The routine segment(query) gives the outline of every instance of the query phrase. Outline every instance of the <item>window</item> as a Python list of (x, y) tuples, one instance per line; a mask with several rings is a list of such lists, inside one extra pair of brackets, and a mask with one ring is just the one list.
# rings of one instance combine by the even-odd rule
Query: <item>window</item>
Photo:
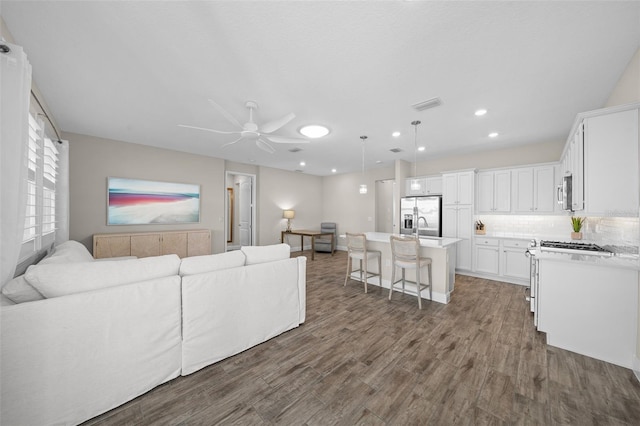
[(20, 260), (26, 259), (55, 242), (56, 220), (56, 185), (59, 162), (57, 143), (47, 136), (44, 124), (34, 113), (29, 115), (29, 142), (27, 158), (28, 168), (25, 218), (22, 249), (21, 248)]

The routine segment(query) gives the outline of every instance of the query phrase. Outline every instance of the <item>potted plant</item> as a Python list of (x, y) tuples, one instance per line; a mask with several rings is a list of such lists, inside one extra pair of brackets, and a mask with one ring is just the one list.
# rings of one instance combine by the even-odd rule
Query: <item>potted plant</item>
[(575, 217), (571, 216), (572, 227), (574, 232), (571, 233), (571, 238), (575, 240), (581, 240), (582, 238), (582, 234), (581, 230), (583, 225), (586, 218), (584, 217)]

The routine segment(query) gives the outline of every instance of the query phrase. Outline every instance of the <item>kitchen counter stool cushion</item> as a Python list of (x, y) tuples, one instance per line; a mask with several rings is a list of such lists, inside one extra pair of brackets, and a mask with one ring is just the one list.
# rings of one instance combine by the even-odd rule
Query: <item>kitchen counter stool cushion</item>
[[(366, 235), (361, 233), (360, 234), (352, 233), (346, 233), (346, 237), (348, 254), (347, 270), (344, 285), (345, 287), (348, 280), (353, 272), (360, 272), (360, 279), (364, 284), (365, 293), (367, 293), (367, 282), (368, 278), (376, 276), (378, 277), (380, 286), (382, 289), (381, 278), (381, 251), (368, 250), (367, 245)], [(368, 267), (370, 261), (374, 261), (377, 259), (378, 263), (378, 273), (369, 272)], [(353, 259), (359, 260), (359, 269), (353, 271)]]
[(322, 222), (321, 225), (320, 231), (326, 233), (334, 233), (333, 240), (326, 236), (323, 236), (315, 238), (315, 243), (314, 248), (316, 252), (331, 252), (335, 250), (335, 246), (337, 238), (337, 227), (336, 223), (332, 222)]
[[(429, 287), (429, 299), (432, 300), (432, 270), (431, 266), (432, 262), (431, 258), (419, 257), (420, 243), (419, 238), (411, 237), (399, 237), (392, 235), (390, 239), (392, 255), (392, 272), (389, 296), (389, 300), (391, 300), (393, 290), (399, 281), (402, 286), (402, 292), (405, 293), (405, 273), (406, 269), (415, 269), (416, 273), (416, 280), (415, 282), (419, 309), (422, 309), (421, 296), (421, 291)], [(420, 271), (424, 266), (428, 267), (428, 284), (421, 283), (420, 276)], [(395, 277), (396, 268), (402, 268), (402, 278), (396, 282)]]

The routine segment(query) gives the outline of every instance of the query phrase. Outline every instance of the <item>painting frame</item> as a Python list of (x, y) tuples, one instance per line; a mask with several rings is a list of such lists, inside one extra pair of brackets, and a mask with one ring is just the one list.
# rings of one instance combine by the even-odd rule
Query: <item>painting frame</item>
[(201, 189), (199, 184), (181, 183), (130, 178), (114, 177), (109, 176), (107, 180), (106, 202), (107, 206), (107, 216), (106, 221), (108, 226), (121, 225), (128, 225), (189, 224), (200, 223), (201, 217)]

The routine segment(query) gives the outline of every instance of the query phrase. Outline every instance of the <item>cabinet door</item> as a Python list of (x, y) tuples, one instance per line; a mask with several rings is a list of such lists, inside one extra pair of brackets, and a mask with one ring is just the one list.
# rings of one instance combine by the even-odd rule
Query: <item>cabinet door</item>
[(503, 252), (504, 256), (503, 269), (504, 267), (503, 274), (505, 276), (527, 280), (529, 279), (529, 273), (530, 261), (525, 254), (526, 248), (522, 248), (504, 247)]
[(443, 206), (442, 211), (442, 222), (443, 220), (442, 227), (443, 237), (450, 237), (454, 238), (457, 237), (457, 208), (454, 206)]
[(584, 208), (584, 131), (584, 124), (581, 124), (576, 132), (572, 143), (571, 152), (571, 158), (568, 160), (571, 161), (572, 187), (572, 209), (575, 211), (582, 211)]
[(458, 204), (458, 180), (456, 174), (444, 174), (443, 177), (443, 204)]
[(473, 232), (474, 225), (473, 220), (473, 210), (472, 206), (468, 205), (459, 206), (457, 210), (457, 238), (466, 238), (471, 239)]
[(187, 232), (171, 232), (169, 233), (164, 233), (162, 236), (162, 254), (177, 254), (180, 258), (187, 257)]
[(476, 245), (475, 250), (476, 255), (475, 258), (475, 265), (476, 271), (481, 272), (498, 275), (499, 271), (499, 247), (494, 246)]
[(554, 208), (555, 193), (554, 178), (554, 166), (543, 166), (534, 168), (534, 212), (553, 212)]
[(95, 235), (93, 243), (93, 255), (95, 259), (125, 256), (131, 256), (131, 244), (130, 237), (126, 235), (113, 236)]
[(475, 172), (464, 172), (458, 174), (458, 195), (457, 200), (459, 204), (474, 204), (474, 178)]
[(494, 212), (494, 172), (479, 172), (478, 175), (478, 201), (477, 208), (478, 212)]
[(505, 171), (496, 171), (494, 174), (494, 212), (511, 212), (511, 172), (507, 170)]
[[(427, 186), (425, 178), (406, 178), (406, 195), (411, 196), (418, 196), (427, 194)], [(417, 181), (421, 187), (418, 189), (412, 189), (411, 186), (414, 181)]]
[(156, 234), (143, 234), (131, 235), (131, 255), (136, 256), (140, 258), (144, 257), (157, 256), (161, 255), (161, 242), (162, 238), (160, 233)]
[(463, 239), (456, 244), (456, 268), (463, 270), (471, 270), (472, 264), (472, 243), (470, 239)]
[(534, 186), (533, 181), (533, 168), (520, 168), (514, 170), (512, 173), (513, 192), (512, 190), (513, 200), (513, 211), (516, 212), (529, 213), (533, 212), (533, 190)]
[(638, 175), (638, 110), (634, 109), (587, 119), (585, 130), (585, 158), (586, 162), (585, 203), (589, 215), (612, 216), (637, 217), (639, 200)]
[(427, 193), (429, 195), (437, 195), (442, 194), (443, 188), (443, 182), (441, 177), (432, 177), (426, 179), (426, 183)]
[(189, 232), (188, 237), (188, 241), (187, 256), (191, 256), (206, 255), (211, 254), (211, 240), (209, 231), (202, 231), (198, 232)]

